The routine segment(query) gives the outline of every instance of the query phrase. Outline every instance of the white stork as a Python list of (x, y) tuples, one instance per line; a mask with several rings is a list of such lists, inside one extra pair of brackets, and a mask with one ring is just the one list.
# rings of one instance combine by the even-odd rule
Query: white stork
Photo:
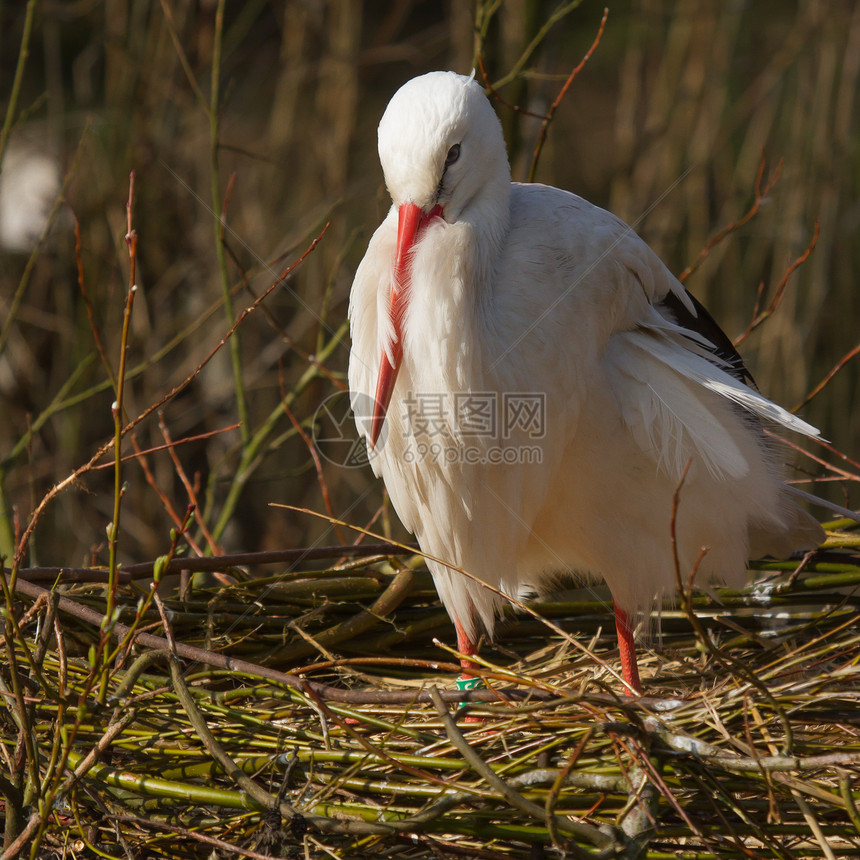
[(456, 626), (465, 678), (471, 674), (480, 624), (490, 635), (504, 596), (545, 589), (561, 571), (606, 580), (613, 597), (623, 676), (630, 692), (641, 692), (631, 619), (676, 589), (670, 529), (674, 494), (689, 461), (676, 519), (678, 558), (685, 574), (707, 546), (698, 578), (741, 585), (749, 556), (782, 556), (816, 547), (824, 535), (816, 521), (795, 504), (762, 428), (763, 420), (814, 437), (819, 431), (757, 393), (739, 355), (710, 316), (627, 224), (571, 193), (541, 184), (512, 183), (501, 126), (481, 87), (469, 77), (439, 71), (410, 80), (394, 95), (379, 124), (379, 154), (393, 206), (371, 239), (352, 286), (349, 379), (359, 432), (367, 439), (373, 469), (384, 481), (397, 515), (420, 542), (442, 601)]

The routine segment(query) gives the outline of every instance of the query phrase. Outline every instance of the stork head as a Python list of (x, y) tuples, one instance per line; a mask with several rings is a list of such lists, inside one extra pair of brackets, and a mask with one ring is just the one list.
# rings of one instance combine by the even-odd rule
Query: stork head
[(402, 86), (392, 98), (380, 122), (378, 132), (378, 148), (388, 190), (395, 206), (414, 203), (426, 214), (437, 205), (442, 207), (444, 220), (456, 222), (486, 185), (500, 180), (509, 183), (510, 175), (501, 125), (482, 89), (473, 79), (450, 72), (434, 72), (413, 79)]
[(408, 304), (411, 275), (411, 252), (425, 225), (437, 216), (450, 223), (466, 220), (487, 231), (498, 232), (499, 225), (507, 223), (510, 172), (501, 125), (481, 88), (473, 79), (450, 72), (434, 72), (413, 79), (402, 86), (392, 98), (380, 122), (378, 132), (378, 149), (388, 191), (398, 212), (398, 237), (389, 312), (395, 337), (389, 351), (383, 351), (375, 399), (376, 404), (371, 431), (371, 446), (376, 444), (389, 405), (402, 356), (402, 327)]

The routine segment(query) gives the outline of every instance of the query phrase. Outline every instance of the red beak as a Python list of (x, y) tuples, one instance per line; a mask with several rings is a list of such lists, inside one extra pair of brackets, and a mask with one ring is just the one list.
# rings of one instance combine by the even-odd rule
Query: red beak
[(389, 314), (395, 333), (395, 339), (391, 347), (391, 362), (386, 351), (382, 352), (371, 427), (371, 447), (375, 447), (382, 428), (391, 399), (403, 354), (403, 323), (408, 305), (411, 282), (411, 252), (429, 220), (442, 215), (442, 208), (438, 204), (427, 215), (415, 204), (407, 203), (399, 206), (398, 233), (394, 272), (394, 282), (391, 287), (390, 296)]

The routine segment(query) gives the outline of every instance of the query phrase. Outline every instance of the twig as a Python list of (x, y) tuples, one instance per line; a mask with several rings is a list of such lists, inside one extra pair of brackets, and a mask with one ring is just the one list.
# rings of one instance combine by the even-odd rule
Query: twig
[(738, 756), (714, 745), (672, 729), (654, 717), (646, 717), (642, 727), (650, 734), (658, 738), (667, 747), (675, 752), (689, 755), (713, 768), (732, 773), (753, 773), (758, 772), (777, 773), (821, 771), (829, 767), (848, 767), (860, 764), (860, 752), (853, 751), (826, 753), (802, 757), (794, 755)]
[(829, 860), (837, 860), (837, 856), (833, 851), (826, 839), (823, 833), (820, 825), (813, 812), (800, 793), (797, 789), (792, 789), (792, 793), (801, 812), (822, 851), (823, 856)]
[(597, 34), (592, 44), (580, 62), (572, 71), (551, 105), (542, 123), (538, 139), (533, 156), (528, 176), (528, 181), (533, 183), (539, 158), (555, 113), (573, 81), (588, 61), (600, 42), (609, 13), (608, 6), (604, 10)]
[(227, 753), (211, 732), (196, 705), (183, 678), (178, 660), (172, 653), (168, 659), (174, 690), (196, 733), (210, 754), (236, 784), (260, 805), (267, 809), (276, 808), (290, 821), (300, 814), (295, 809), (284, 801), (278, 802), (276, 798), (260, 786), (244, 773)]
[[(209, 439), (236, 429), (240, 426), (237, 422), (217, 429), (183, 437), (177, 440), (171, 440), (162, 445), (154, 445), (144, 449), (135, 444), (135, 453), (126, 455), (122, 459), (123, 463), (142, 459), (149, 455), (166, 451), (172, 452), (177, 447), (191, 443)], [(93, 472), (113, 467), (113, 463), (105, 463), (94, 467)]]
[[(313, 366), (336, 388), (342, 391), (348, 391), (348, 386), (320, 362), (316, 354), (307, 351), (291, 337), (287, 331), (277, 320), (275, 316), (264, 304), (261, 309), (269, 324), (288, 346), (292, 350), (302, 359)], [(230, 244), (225, 240), (225, 248), (239, 274), (241, 286), (252, 300), (256, 300), (257, 296), (250, 283), (246, 272)], [(264, 264), (264, 269), (269, 270), (281, 260), (284, 255), (280, 255), (274, 262)]]
[[(329, 493), (322, 465), (317, 448), (307, 433), (293, 413), (287, 401), (282, 371), (279, 367), (279, 384), (282, 402), (284, 411), (294, 428), (304, 443), (313, 462), (324, 505), (328, 514), (334, 516)], [(335, 531), (337, 539), (343, 542), (344, 538), (336, 526)]]
[(159, 412), (158, 418), (159, 426), (176, 473), (186, 490), (190, 504), (198, 513), (196, 519), (197, 525), (205, 539), (213, 556), (221, 555), (221, 549), (206, 525), (204, 519), (200, 514), (201, 508), (196, 492), (192, 483), (189, 479), (176, 453), (174, 444), (162, 412)]
[(252, 860), (272, 860), (272, 855), (268, 853), (264, 854), (206, 834), (198, 831), (150, 818), (142, 818), (129, 814), (113, 815), (112, 820), (122, 824), (133, 824), (143, 828), (152, 828), (163, 831), (211, 846), (221, 852), (248, 857)]
[[(14, 760), (9, 776), (15, 792), (6, 794), (6, 816), (4, 839), (8, 841), (15, 837), (25, 807), (41, 795), (41, 785), (39, 751), (32, 722), (31, 708), (27, 706), (22, 685), (22, 674), (19, 669), (15, 648), (16, 640), (26, 647), (26, 643), (17, 628), (11, 590), (12, 582), (3, 577), (2, 584), (3, 595), (5, 647), (11, 686), (10, 706), (9, 711), (18, 731)], [(12, 801), (20, 796), (21, 806), (13, 806)], [(32, 658), (27, 648), (28, 661), (32, 666)], [(2, 689), (6, 692), (6, 686), (3, 682)]]
[(105, 369), (112, 386), (116, 393), (116, 380), (114, 369), (109, 360), (99, 327), (95, 317), (95, 312), (87, 290), (83, 267), (80, 223), (77, 217), (73, 212), (75, 243), (75, 256), (79, 290), (84, 301), (90, 326), (97, 352)]
[[(125, 387), (128, 343), (131, 320), (136, 292), (137, 234), (133, 227), (133, 215), (135, 184), (135, 171), (131, 170), (129, 181), (129, 192), (126, 206), (127, 224), (126, 241), (129, 257), (129, 283), (123, 316), (121, 333), (119, 365), (116, 377), (116, 398), (111, 407), (114, 424), (114, 492), (113, 517), (107, 528), (109, 559), (107, 597), (105, 611), (105, 627), (112, 623), (117, 589), (117, 554), (122, 500), (125, 493), (122, 469), (122, 448)], [(107, 689), (108, 664), (104, 662), (99, 694), (99, 701), (103, 704)], [(106, 660), (108, 656), (106, 649), (104, 655)]]
[[(510, 70), (503, 78), (495, 82), (494, 89), (500, 89), (518, 77), (534, 52), (555, 24), (566, 16), (580, 5), (583, 0), (572, 0), (572, 2), (560, 4), (543, 23), (534, 37)], [(496, 3), (481, 25), (481, 38), (485, 36), (490, 19), (501, 3)], [(479, 43), (478, 57), (481, 53)]]
[(78, 763), (73, 771), (52, 795), (46, 805), (46, 811), (50, 810), (52, 803), (64, 797), (74, 786), (98, 761), (99, 757), (111, 744), (116, 737), (133, 722), (137, 715), (135, 708), (126, 708), (117, 711), (98, 741)]
[[(840, 479), (846, 481), (860, 481), (860, 475), (852, 473), (828, 461), (806, 449), (790, 438), (781, 436), (765, 427), (764, 432), (770, 437), (800, 453), (832, 472)], [(860, 469), (860, 464), (838, 450), (825, 440), (816, 438), (811, 441), (824, 448), (854, 468)]]
[[(539, 821), (546, 822), (547, 813), (545, 809), (529, 801), (499, 777), (473, 749), (464, 738), (450, 714), (439, 692), (435, 687), (431, 687), (429, 692), (437, 711), (442, 719), (448, 738), (466, 760), (482, 778), (514, 807)], [(591, 826), (572, 821), (555, 815), (554, 820), (556, 828), (599, 848), (599, 854), (588, 856), (609, 858), (617, 854), (618, 840)]]
[[(171, 501), (158, 485), (148, 463), (147, 454), (172, 446), (158, 446), (142, 451), (138, 442), (136, 433), (132, 433), (131, 438), (135, 453), (134, 458), (140, 467), (148, 484), (153, 490), (170, 518), (176, 527), (181, 527), (183, 520), (179, 515)], [(193, 553), (199, 556), (203, 555), (203, 550), (190, 534), (185, 531), (183, 537)], [(208, 437), (232, 428), (222, 428), (222, 430), (200, 435)], [(190, 436), (171, 444), (181, 444), (186, 441), (190, 441)], [(130, 579), (125, 572), (121, 572), (126, 578)]]
[(547, 795), (544, 808), (547, 827), (551, 841), (555, 844), (559, 844), (555, 822), (555, 809), (561, 789), (565, 783), (593, 733), (593, 728), (589, 727), (565, 763), (564, 767), (560, 770)]
[(477, 63), (487, 92), (500, 104), (521, 115), (543, 120), (546, 119), (546, 114), (535, 112), (513, 104), (504, 99), (490, 81), (484, 66), (483, 56), (480, 52), (477, 56)]
[(792, 408), (791, 412), (796, 412), (805, 406), (824, 389), (840, 370), (852, 359), (860, 353), (860, 342), (847, 353), (846, 353), (828, 373), (821, 382), (816, 385), (801, 401)]
[(197, 81), (187, 57), (176, 29), (171, 10), (167, 0), (161, 0), (161, 5), (169, 33), (181, 65), (193, 92), (203, 108), (209, 110), (209, 105)]
[[(224, 28), (224, 17), (226, 0), (217, 0), (214, 23), (210, 85), (210, 99), (207, 112), (210, 126), (210, 175), (214, 232), (217, 266), (220, 275), (224, 313), (227, 324), (232, 325), (235, 321), (231, 288), (224, 245), (225, 211), (220, 198), (219, 160), (220, 110), (220, 83), (222, 43)], [(243, 378), (240, 339), (237, 334), (231, 340), (229, 346), (237, 411), (240, 423), (240, 434), (243, 446), (247, 446), (251, 439), (249, 415)]]
[(730, 235), (751, 220), (759, 211), (761, 206), (779, 178), (783, 165), (782, 158), (778, 163), (770, 178), (762, 185), (766, 163), (765, 155), (762, 153), (755, 181), (754, 189), (755, 197), (751, 206), (743, 216), (725, 226), (707, 242), (696, 260), (681, 272), (678, 279), (683, 283), (696, 271), (709, 254), (712, 249)]
[[(175, 574), (185, 570), (196, 572), (229, 571), (238, 567), (286, 563), (293, 565), (308, 561), (346, 557), (361, 559), (372, 559), (377, 556), (383, 557), (415, 554), (418, 550), (417, 545), (405, 544), (375, 543), (362, 545), (353, 544), (227, 554), (216, 557), (191, 557), (172, 558), (163, 570), (167, 574)], [(90, 581), (95, 582), (106, 581), (107, 569), (99, 567), (87, 568), (63, 567), (35, 567), (31, 568), (19, 568), (18, 575), (31, 582), (48, 581), (53, 582)], [(121, 567), (119, 575), (125, 581), (152, 576), (156, 562), (143, 562)], [(10, 569), (3, 569), (6, 574), (11, 574)]]
[[(380, 618), (384, 618), (391, 614), (409, 594), (414, 584), (415, 574), (408, 568), (404, 568), (394, 578), (385, 590), (369, 609), (363, 609), (347, 620), (331, 627), (314, 637), (314, 642), (324, 648), (332, 646), (360, 635), (376, 623)], [(282, 647), (274, 652), (273, 657), (282, 663), (288, 660), (294, 660), (314, 653), (315, 647), (310, 640)]]
[(766, 319), (774, 313), (781, 303), (784, 297), (789, 277), (810, 255), (816, 246), (819, 234), (819, 225), (816, 219), (812, 240), (805, 251), (788, 266), (776, 288), (768, 307), (762, 311), (759, 310), (762, 292), (760, 288), (752, 319), (744, 332), (732, 341), (735, 346), (741, 345), (753, 330), (759, 327)]
[[(22, 632), (22, 625), (15, 616), (12, 597), (7, 580), (3, 576), (0, 580), (0, 585), (6, 610), (5, 617), (6, 624), (5, 637), (5, 644), (7, 648), (14, 648), (16, 641), (23, 652), (25, 661), (30, 668), (31, 675), (35, 677), (47, 695), (54, 700), (59, 700), (59, 694), (43, 675), (41, 666), (42, 658), (39, 651), (43, 653), (47, 643), (38, 642), (36, 654), (32, 653)], [(43, 602), (53, 617), (53, 601), (48, 597), (38, 599), (32, 610), (38, 611), (39, 604)], [(42, 636), (49, 635), (44, 632), (46, 627), (50, 633), (50, 626), (53, 619), (46, 618), (42, 630)], [(10, 668), (15, 666), (16, 657), (9, 655)]]
[(840, 772), (839, 777), (839, 783), (840, 793), (845, 805), (850, 820), (855, 829), (860, 835), (860, 811), (858, 811), (854, 797), (852, 792), (848, 774), (844, 772)]
[(26, 825), (18, 836), (11, 842), (8, 845), (0, 856), (0, 860), (18, 860), (21, 851), (33, 834), (41, 824), (41, 817), (39, 812), (35, 812), (31, 814)]
[(24, 72), (29, 51), (36, 5), (35, 0), (28, 0), (16, 66), (2, 129), (0, 129), (0, 171), (2, 171), (2, 163), (9, 137), (16, 120), (17, 106), (22, 86)]

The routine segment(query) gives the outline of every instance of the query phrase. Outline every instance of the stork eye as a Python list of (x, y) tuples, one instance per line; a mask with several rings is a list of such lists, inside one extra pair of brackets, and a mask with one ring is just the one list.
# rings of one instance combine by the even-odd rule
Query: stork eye
[(457, 161), (460, 155), (460, 144), (458, 143), (451, 146), (447, 154), (445, 162), (446, 167), (453, 163)]

